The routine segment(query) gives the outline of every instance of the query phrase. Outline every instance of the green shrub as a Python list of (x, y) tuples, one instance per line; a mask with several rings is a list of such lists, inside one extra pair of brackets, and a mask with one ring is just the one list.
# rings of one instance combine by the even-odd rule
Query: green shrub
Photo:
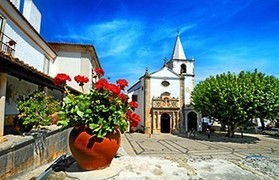
[(60, 110), (61, 108), (59, 102), (52, 97), (46, 94), (45, 92), (36, 91), (26, 97), (22, 96), (18, 98), (17, 105), (17, 109), (19, 112), (19, 119), (22, 123), (23, 125), (27, 126), (31, 126), (37, 128), (40, 126), (50, 125), (51, 123), (51, 119), (50, 115)]

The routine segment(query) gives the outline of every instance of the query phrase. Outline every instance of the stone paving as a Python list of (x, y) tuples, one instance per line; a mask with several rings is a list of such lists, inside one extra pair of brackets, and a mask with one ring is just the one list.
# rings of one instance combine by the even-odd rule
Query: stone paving
[[(135, 133), (127, 133), (123, 135), (121, 146), (119, 153), (120, 157), (113, 160), (111, 166), (103, 170), (93, 171), (84, 171), (78, 168), (75, 162), (70, 169), (60, 172), (52, 173), (48, 179), (80, 179), (84, 180), (91, 179), (131, 179), (131, 177), (138, 179), (190, 179), (194, 180), (207, 179), (246, 179), (256, 180), (278, 179), (279, 174), (276, 170), (279, 164), (279, 139), (259, 134), (245, 134), (244, 138), (237, 137), (235, 138), (227, 138), (222, 134), (212, 134), (209, 140), (205, 134), (199, 134), (194, 137), (190, 137), (183, 135), (161, 134), (151, 135)], [(247, 159), (248, 156), (263, 157), (267, 157), (259, 161)], [(43, 167), (36, 172), (28, 173), (34, 175), (42, 171), (47, 167)], [(27, 175), (21, 179), (30, 179)], [(171, 163), (177, 163), (177, 166)]]
[(125, 134), (126, 137), (135, 154), (139, 156), (155, 156), (173, 159), (177, 159), (181, 158), (186, 159), (199, 157), (202, 158), (209, 158), (232, 159), (240, 159), (255, 155), (273, 158), (279, 158), (279, 139), (273, 138), (268, 136), (257, 134), (253, 134), (245, 135), (244, 138), (237, 137), (235, 138), (227, 138), (222, 134), (214, 135), (213, 134), (209, 140), (205, 134), (199, 134), (195, 137), (191, 137), (167, 134), (150, 135), (134, 133), (132, 134)]
[[(194, 138), (193, 136), (165, 134), (150, 135), (134, 133), (132, 134), (125, 134), (126, 140), (123, 144), (124, 150), (128, 149), (129, 155), (135, 154), (137, 156), (154, 157), (158, 157), (170, 160), (178, 163), (181, 167), (185, 167), (187, 170), (187, 176), (191, 179), (218, 179), (216, 173), (220, 175), (220, 171), (233, 171), (229, 173), (221, 172), (222, 175), (221, 179), (228, 179), (273, 179), (277, 176), (278, 178), (276, 170), (271, 170), (273, 174), (267, 177), (266, 172), (262, 173), (260, 171), (269, 171), (270, 167), (263, 167), (257, 170), (248, 166), (243, 165), (243, 161), (247, 161), (247, 157), (264, 157), (268, 158), (267, 163), (274, 167), (274, 163), (270, 163), (270, 160), (275, 159), (275, 167), (278, 163), (279, 153), (279, 139), (274, 137), (267, 136), (259, 134), (245, 134), (243, 138), (240, 137), (240, 134), (236, 134), (236, 138), (228, 138), (223, 134), (217, 133), (211, 135), (210, 139), (204, 134), (198, 134)], [(197, 162), (201, 161), (204, 163), (193, 165), (191, 161)], [(219, 171), (209, 170), (204, 169), (212, 169), (212, 167), (219, 168)], [(213, 161), (220, 161), (216, 164), (209, 164)], [(227, 162), (220, 168), (220, 163)], [(224, 167), (230, 163), (230, 168)], [(201, 173), (206, 174), (201, 178)], [(208, 162), (204, 161), (206, 159), (210, 160)], [(129, 146), (124, 144), (128, 142)], [(235, 163), (236, 167), (232, 168)], [(196, 166), (200, 164), (202, 167)], [(240, 169), (236, 170), (238, 166)]]

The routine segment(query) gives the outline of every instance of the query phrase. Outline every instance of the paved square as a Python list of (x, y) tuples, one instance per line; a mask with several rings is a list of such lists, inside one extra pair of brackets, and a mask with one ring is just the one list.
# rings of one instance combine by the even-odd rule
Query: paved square
[(219, 134), (217, 135), (212, 135), (210, 139), (207, 139), (206, 135), (202, 134), (199, 134), (195, 137), (190, 137), (168, 134), (157, 134), (149, 136), (150, 135), (135, 133), (125, 134), (127, 139), (135, 154), (141, 156), (156, 156), (168, 158), (175, 158), (182, 157), (186, 158), (195, 157), (209, 158), (234, 159), (240, 159), (255, 155), (267, 157), (272, 158), (279, 158), (279, 139), (277, 138), (259, 134), (245, 134), (244, 138), (237, 137), (235, 138), (227, 138)]

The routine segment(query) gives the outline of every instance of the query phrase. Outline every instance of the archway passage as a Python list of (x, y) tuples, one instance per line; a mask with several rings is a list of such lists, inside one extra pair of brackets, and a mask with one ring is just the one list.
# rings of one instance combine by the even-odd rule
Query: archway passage
[(197, 114), (195, 112), (192, 112), (188, 113), (188, 119), (187, 117), (188, 121), (188, 130), (192, 130), (192, 129), (196, 131), (197, 131)]
[(165, 113), (161, 115), (161, 133), (170, 133), (170, 116), (166, 113)]

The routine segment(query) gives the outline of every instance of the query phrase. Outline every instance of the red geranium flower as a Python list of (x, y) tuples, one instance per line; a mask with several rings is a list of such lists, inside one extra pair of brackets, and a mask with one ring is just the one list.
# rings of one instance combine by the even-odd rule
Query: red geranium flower
[(101, 68), (95, 68), (95, 70), (94, 70), (97, 75), (102, 75), (100, 76), (104, 75), (104, 70)]
[(74, 77), (74, 80), (81, 86), (85, 85), (83, 84), (89, 82), (89, 79), (87, 77), (79, 75), (78, 75)]
[(111, 91), (114, 95), (118, 96), (119, 95), (121, 91), (120, 87), (114, 84), (110, 84), (107, 86), (107, 90)]
[(128, 87), (128, 82), (124, 79), (120, 79), (115, 82), (121, 87), (119, 88), (124, 89), (127, 85)]
[(107, 80), (102, 78), (94, 84), (94, 86), (97, 90), (104, 89), (105, 87), (105, 90), (108, 85), (109, 84)]
[(128, 111), (126, 115), (127, 115), (129, 120), (130, 124), (131, 127), (135, 127), (139, 124), (140, 120), (140, 116), (138, 114), (134, 113), (133, 113), (130, 111)]
[(139, 108), (138, 107), (138, 103), (136, 101), (133, 101), (129, 102), (130, 107), (133, 109)]
[(55, 86), (64, 85), (65, 85), (67, 80), (70, 81), (71, 81), (71, 79), (67, 74), (63, 73), (59, 73), (55, 76), (54, 81)]
[(123, 101), (121, 102), (126, 102), (128, 98), (128, 96), (122, 93), (121, 92), (118, 96), (118, 98), (119, 98)]

